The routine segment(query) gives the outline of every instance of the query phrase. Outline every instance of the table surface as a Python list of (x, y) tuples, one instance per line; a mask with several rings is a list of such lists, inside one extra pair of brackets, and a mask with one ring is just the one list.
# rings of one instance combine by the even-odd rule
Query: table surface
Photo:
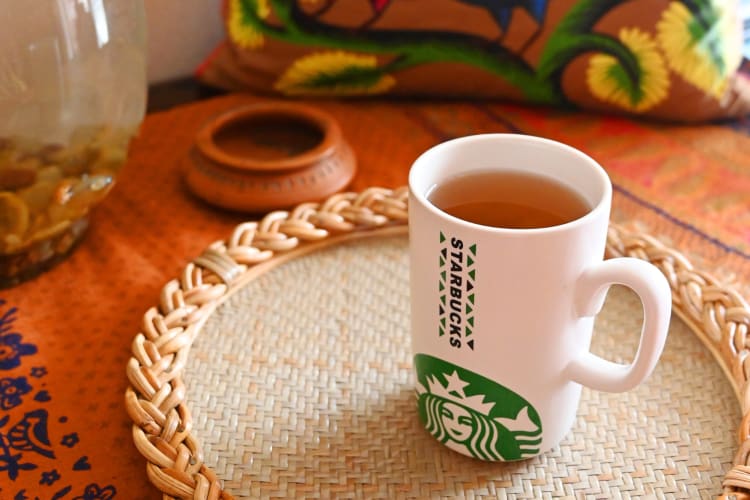
[[(93, 212), (91, 229), (81, 245), (68, 260), (36, 279), (0, 293), (0, 498), (159, 498), (159, 493), (147, 482), (145, 462), (132, 443), (131, 422), (124, 408), (125, 366), (144, 311), (158, 303), (160, 288), (213, 241), (226, 237), (236, 224), (258, 217), (217, 210), (191, 197), (180, 180), (180, 170), (197, 129), (210, 117), (223, 110), (260, 99), (249, 95), (228, 95), (174, 108), (169, 100), (146, 118), (140, 135), (132, 145), (131, 156), (112, 194)], [(633, 224), (683, 251), (694, 263), (737, 287), (745, 297), (750, 297), (750, 129), (748, 121), (694, 126), (647, 123), (631, 119), (534, 108), (504, 103), (448, 101), (325, 101), (313, 102), (336, 116), (358, 157), (359, 171), (350, 188), (357, 190), (374, 185), (396, 187), (405, 184), (409, 166), (419, 153), (445, 139), (480, 132), (528, 133), (563, 141), (592, 155), (608, 170), (615, 187), (612, 219)]]

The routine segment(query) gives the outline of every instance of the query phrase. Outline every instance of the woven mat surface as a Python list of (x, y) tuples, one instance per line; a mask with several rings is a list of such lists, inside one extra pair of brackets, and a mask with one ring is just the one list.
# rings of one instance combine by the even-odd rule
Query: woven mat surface
[[(721, 478), (729, 466), (736, 446), (735, 427), (741, 415), (732, 390), (708, 351), (678, 318), (673, 320), (665, 353), (652, 378), (631, 393), (613, 394), (584, 390), (575, 429), (558, 448), (529, 461), (506, 464), (483, 463), (452, 452), (435, 441), (418, 423), (414, 399), (409, 334), (407, 237), (389, 237), (344, 243), (283, 263), (245, 286), (214, 312), (193, 345), (190, 362), (184, 374), (196, 434), (204, 447), (205, 456), (230, 493), (242, 498), (427, 498), (431, 497), (564, 498), (709, 498), (719, 493)], [(594, 352), (624, 363), (634, 355), (642, 315), (637, 297), (625, 288), (613, 288), (595, 326)]]

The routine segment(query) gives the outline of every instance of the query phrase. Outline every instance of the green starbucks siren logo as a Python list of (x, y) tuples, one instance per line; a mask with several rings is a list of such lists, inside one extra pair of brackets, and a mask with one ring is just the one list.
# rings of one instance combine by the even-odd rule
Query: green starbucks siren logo
[(475, 265), (475, 260), (477, 253), (477, 244), (465, 246), (463, 240), (453, 237), (449, 239), (440, 231), (440, 244), (439, 267), (440, 271), (439, 284), (439, 322), (438, 329), (440, 338), (448, 334), (447, 340), (453, 348), (460, 349), (465, 345), (473, 351), (475, 347), (475, 339), (473, 338), (475, 297), (474, 286), (476, 274)]
[(419, 415), (428, 432), (451, 449), (485, 460), (517, 460), (538, 454), (542, 436), (542, 427), (538, 413), (526, 400), (512, 391), (482, 376), (460, 367), (428, 355), (419, 354), (414, 357), (417, 376), (417, 398)]

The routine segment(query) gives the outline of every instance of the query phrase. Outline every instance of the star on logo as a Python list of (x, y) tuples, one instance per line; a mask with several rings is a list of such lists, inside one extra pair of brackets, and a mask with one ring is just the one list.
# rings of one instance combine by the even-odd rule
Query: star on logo
[(464, 388), (470, 383), (461, 379), (455, 369), (451, 375), (444, 375), (447, 382), (446, 390), (450, 393), (454, 393), (459, 397), (464, 397)]
[(419, 383), (416, 390), (418, 398), (422, 394), (428, 393), (456, 403), (475, 410), (487, 416), (494, 406), (496, 402), (490, 401), (484, 402), (485, 395), (480, 393), (468, 397), (464, 392), (464, 388), (472, 383), (461, 379), (455, 368), (449, 376), (445, 371), (442, 375), (447, 380), (447, 385), (443, 385), (438, 374), (426, 376), (427, 387)]

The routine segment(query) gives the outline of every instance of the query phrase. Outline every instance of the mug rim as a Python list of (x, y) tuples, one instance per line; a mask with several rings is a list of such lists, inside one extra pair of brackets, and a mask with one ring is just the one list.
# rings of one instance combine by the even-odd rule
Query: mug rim
[[(408, 177), (409, 192), (414, 200), (418, 202), (433, 215), (470, 229), (486, 231), (492, 233), (526, 236), (572, 230), (587, 223), (598, 216), (601, 211), (608, 211), (612, 194), (612, 186), (610, 178), (602, 166), (587, 154), (567, 144), (554, 140), (531, 135), (510, 133), (489, 133), (464, 136), (448, 140), (431, 147), (418, 156), (411, 166)], [(507, 228), (478, 224), (449, 214), (428, 200), (428, 193), (415, 189), (415, 185), (425, 174), (431, 162), (431, 157), (446, 149), (458, 147), (465, 147), (478, 142), (498, 142), (515, 143), (524, 142), (559, 149), (588, 166), (599, 182), (601, 195), (583, 216), (561, 224), (536, 228)], [(565, 185), (581, 196), (581, 190)], [(540, 174), (558, 180), (560, 179), (546, 174)], [(511, 165), (507, 170), (514, 170)]]

